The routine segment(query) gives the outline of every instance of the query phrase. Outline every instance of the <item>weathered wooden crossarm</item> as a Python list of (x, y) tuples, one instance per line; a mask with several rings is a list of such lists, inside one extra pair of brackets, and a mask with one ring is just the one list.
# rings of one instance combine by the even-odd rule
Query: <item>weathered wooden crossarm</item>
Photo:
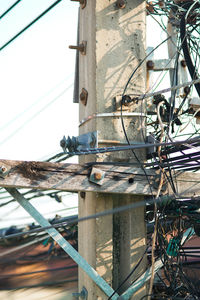
[[(108, 193), (119, 193), (143, 195), (151, 195), (151, 191), (149, 187), (149, 184), (143, 170), (138, 168), (111, 165), (85, 165), (65, 163), (64, 164), (58, 163), (43, 162), (0, 160), (0, 171), (1, 169), (0, 186), (4, 187), (44, 189), (46, 190), (51, 189), (77, 192), (80, 191), (88, 191)], [(158, 177), (153, 171), (148, 170), (146, 171), (149, 176), (150, 183), (153, 184)], [(95, 170), (96, 179), (96, 183), (91, 182), (91, 174)], [(98, 181), (98, 172), (104, 178)], [(152, 187), (153, 192), (156, 193), (156, 189)]]
[[(81, 191), (89, 191), (107, 193), (116, 193), (152, 196), (151, 192), (156, 193), (159, 182), (159, 175), (153, 170), (146, 170), (145, 173), (142, 169), (129, 166), (84, 164), (86, 165), (63, 163), (54, 163), (46, 162), (26, 161), (0, 160), (0, 186), (5, 187), (26, 188), (48, 190), (59, 190), (76, 192)], [(179, 195), (186, 196), (200, 196), (200, 174), (189, 172), (180, 172), (180, 171), (173, 174), (173, 179)], [(173, 194), (171, 187), (169, 185), (163, 189), (163, 193)], [(152, 185), (150, 190), (149, 182)], [(102, 178), (98, 179), (99, 174)], [(148, 175), (148, 179), (147, 181), (146, 175)]]

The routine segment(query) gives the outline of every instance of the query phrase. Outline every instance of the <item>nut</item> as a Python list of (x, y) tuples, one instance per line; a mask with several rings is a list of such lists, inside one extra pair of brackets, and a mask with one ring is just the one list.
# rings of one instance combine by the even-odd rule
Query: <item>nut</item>
[(4, 166), (1, 166), (0, 169), (0, 173), (5, 173), (7, 170), (8, 169)]
[(96, 173), (98, 172), (94, 173), (94, 179), (97, 180), (101, 180), (102, 178), (102, 177), (101, 173)]

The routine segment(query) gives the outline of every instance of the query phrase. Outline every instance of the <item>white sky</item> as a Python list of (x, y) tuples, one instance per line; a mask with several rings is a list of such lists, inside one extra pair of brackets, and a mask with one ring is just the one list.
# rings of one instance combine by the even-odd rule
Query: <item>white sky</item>
[[(8, 46), (2, 50), (0, 54), (1, 109), (0, 126), (0, 157), (5, 159), (38, 160), (43, 158), (54, 152), (60, 151), (59, 142), (63, 135), (76, 135), (78, 131), (77, 129), (78, 115), (78, 104), (72, 104), (75, 51), (68, 49), (68, 44), (76, 44), (78, 3), (72, 2), (68, 0), (63, 0), (55, 7)], [(49, 0), (23, 0), (0, 21), (0, 44), (1, 46), (17, 33), (54, 2)], [(0, 12), (3, 12), (16, 1), (0, 0)], [(53, 102), (56, 97), (63, 93), (66, 88), (69, 90)]]

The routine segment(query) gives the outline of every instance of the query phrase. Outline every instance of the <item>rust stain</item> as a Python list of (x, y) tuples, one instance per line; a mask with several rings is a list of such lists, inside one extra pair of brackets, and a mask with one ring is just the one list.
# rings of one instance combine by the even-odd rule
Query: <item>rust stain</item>
[(47, 175), (43, 173), (46, 171), (44, 168), (39, 167), (37, 163), (35, 162), (24, 162), (14, 167), (14, 169), (13, 170), (20, 174), (24, 177), (29, 179), (33, 181), (38, 180), (43, 180), (47, 179)]

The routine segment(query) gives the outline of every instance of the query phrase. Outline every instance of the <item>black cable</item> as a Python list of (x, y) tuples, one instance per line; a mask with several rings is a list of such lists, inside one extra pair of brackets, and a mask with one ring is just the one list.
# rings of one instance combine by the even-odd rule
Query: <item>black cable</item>
[[(114, 146), (98, 148), (91, 148), (84, 150), (73, 152), (66, 152), (66, 154), (75, 155), (86, 155), (103, 153), (120, 151), (135, 150), (137, 149), (150, 148), (153, 146), (156, 147), (161, 146), (165, 146), (180, 145), (184, 151), (184, 149), (186, 149), (190, 148), (184, 144), (190, 144), (194, 146), (200, 146), (196, 143), (200, 143), (200, 137), (198, 136), (196, 137), (191, 139), (183, 140), (178, 140), (170, 142), (161, 143), (157, 143), (151, 144), (152, 143), (136, 144), (130, 144), (123, 146)], [(139, 161), (138, 162), (139, 164), (143, 164)], [(176, 149), (175, 153), (177, 151), (177, 147)]]
[(154, 201), (159, 202), (160, 200), (160, 198), (156, 199), (149, 199), (142, 201), (119, 207), (107, 210), (94, 214), (80, 218), (75, 218), (72, 220), (61, 222), (59, 222), (54, 225), (53, 224), (49, 226), (41, 227), (34, 229), (18, 233), (9, 235), (0, 236), (0, 240), (4, 239), (8, 239), (18, 237), (29, 234), (36, 233), (43, 231), (47, 229), (53, 228), (57, 228), (62, 226), (66, 226), (74, 224), (88, 220), (106, 216), (108, 215), (115, 214), (129, 210), (143, 206), (147, 204), (148, 203), (150, 204), (156, 202)]
[(141, 263), (144, 257), (148, 250), (148, 246), (147, 245), (146, 249), (138, 262), (135, 266), (127, 276), (117, 288), (118, 289), (115, 289), (111, 296), (109, 296), (108, 300), (111, 300), (112, 298), (126, 282), (132, 275), (134, 273)]
[(7, 42), (0, 48), (0, 51), (4, 49), (6, 47), (18, 37), (29, 28), (35, 23), (42, 17), (47, 13), (59, 3), (63, 0), (58, 0), (55, 2), (50, 6), (36, 18), (30, 23), (25, 27), (18, 33)]
[(0, 15), (0, 20), (9, 12), (20, 2), (23, 0), (19, 0), (17, 1), (7, 9), (4, 13)]

